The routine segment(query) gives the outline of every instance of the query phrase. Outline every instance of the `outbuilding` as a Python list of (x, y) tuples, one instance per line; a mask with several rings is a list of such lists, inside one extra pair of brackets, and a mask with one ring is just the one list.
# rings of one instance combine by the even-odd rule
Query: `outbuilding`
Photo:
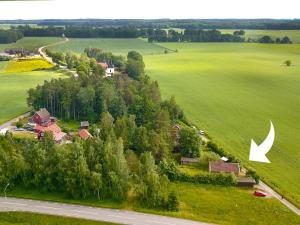
[(239, 163), (228, 163), (221, 160), (217, 160), (219, 161), (210, 161), (209, 164), (209, 172), (218, 173), (233, 173), (238, 176), (240, 172), (240, 167)]

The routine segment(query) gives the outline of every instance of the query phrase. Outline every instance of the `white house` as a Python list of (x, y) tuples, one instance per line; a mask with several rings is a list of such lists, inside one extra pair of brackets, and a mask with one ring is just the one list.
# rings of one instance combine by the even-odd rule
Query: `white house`
[(99, 64), (105, 71), (105, 77), (110, 77), (114, 75), (115, 69), (114, 65), (111, 63), (107, 64), (105, 61), (105, 63), (101, 62), (98, 62), (98, 66)]

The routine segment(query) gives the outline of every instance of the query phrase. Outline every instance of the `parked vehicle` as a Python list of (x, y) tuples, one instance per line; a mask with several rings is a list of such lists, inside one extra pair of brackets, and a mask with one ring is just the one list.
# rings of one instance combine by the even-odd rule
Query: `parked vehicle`
[(268, 195), (264, 192), (259, 190), (256, 190), (254, 193), (255, 196), (260, 197), (265, 197)]

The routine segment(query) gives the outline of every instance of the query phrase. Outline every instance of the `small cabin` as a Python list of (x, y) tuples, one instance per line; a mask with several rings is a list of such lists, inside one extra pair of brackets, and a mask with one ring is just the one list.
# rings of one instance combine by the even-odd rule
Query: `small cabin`
[(81, 121), (80, 124), (80, 128), (83, 129), (88, 129), (89, 127), (89, 122), (87, 121)]
[(240, 171), (240, 167), (239, 163), (228, 163), (221, 160), (217, 160), (219, 161), (210, 161), (209, 164), (209, 172), (216, 173), (234, 173), (235, 175), (239, 175)]

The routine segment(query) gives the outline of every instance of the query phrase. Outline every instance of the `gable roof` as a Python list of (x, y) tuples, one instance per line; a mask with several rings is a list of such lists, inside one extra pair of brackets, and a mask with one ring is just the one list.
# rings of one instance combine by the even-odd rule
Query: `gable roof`
[(81, 121), (80, 124), (81, 127), (88, 127), (89, 126), (89, 122), (87, 121)]
[(38, 124), (36, 124), (34, 129), (38, 132), (47, 132), (51, 131), (54, 135), (54, 133), (58, 133), (62, 131), (61, 130), (60, 127), (56, 124), (51, 124), (51, 125), (46, 127), (42, 126), (41, 126)]
[(85, 129), (81, 129), (78, 133), (81, 139), (86, 140), (91, 137), (93, 136), (88, 132), (89, 131)]
[(103, 69), (107, 69), (108, 68), (108, 64), (104, 62), (98, 62), (97, 64), (101, 66)]
[(35, 113), (37, 114), (42, 118), (46, 118), (50, 117), (50, 113), (48, 112), (46, 108), (41, 108), (40, 110)]
[(209, 164), (209, 171), (212, 172), (219, 172), (232, 173), (230, 172), (237, 174), (240, 172), (240, 168), (239, 163), (226, 163), (221, 160), (217, 160), (219, 161), (210, 161)]

